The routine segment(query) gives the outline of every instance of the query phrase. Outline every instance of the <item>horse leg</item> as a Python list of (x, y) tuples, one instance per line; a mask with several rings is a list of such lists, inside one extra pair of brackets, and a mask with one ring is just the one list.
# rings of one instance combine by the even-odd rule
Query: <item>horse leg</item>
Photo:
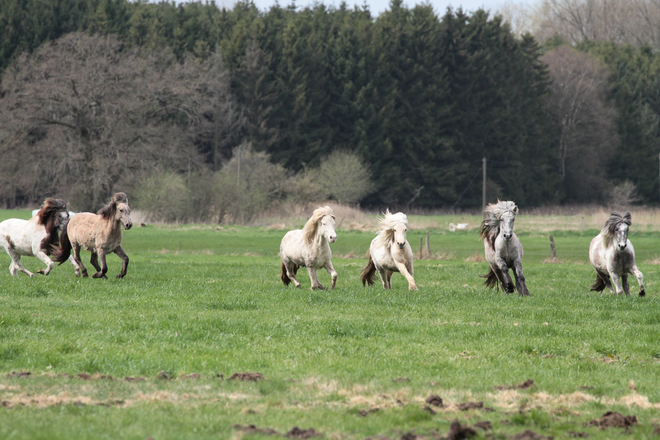
[(604, 283), (607, 288), (609, 289), (612, 294), (614, 294), (614, 292), (609, 273), (605, 271), (606, 272), (596, 269), (597, 275)]
[(384, 289), (388, 289), (390, 288), (389, 283), (389, 278), (392, 274), (390, 272), (381, 267), (381, 268), (377, 269), (382, 282), (383, 287)]
[(55, 264), (54, 263), (42, 250), (37, 250), (39, 251), (34, 254), (36, 257), (47, 265), (47, 269), (40, 269), (36, 272), (44, 275), (48, 275), (52, 269), (53, 269)]
[(100, 278), (107, 279), (107, 278), (106, 274), (108, 269), (106, 261), (106, 255), (104, 250), (99, 248), (98, 253), (98, 257), (100, 261), (101, 265), (101, 270), (93, 275), (93, 278)]
[(513, 271), (516, 282), (516, 288), (520, 296), (530, 296), (526, 284), (524, 274), (523, 276), (522, 264), (520, 260), (515, 261)]
[(82, 275), (82, 277), (88, 277), (87, 269), (84, 266), (80, 257), (80, 250), (81, 248), (79, 244), (73, 244), (72, 249), (73, 247), (73, 254), (74, 262), (77, 264), (74, 264), (74, 269), (77, 265)]
[(120, 244), (114, 252), (116, 254), (122, 259), (122, 267), (121, 272), (115, 277), (119, 279), (120, 279), (124, 277), (126, 275), (127, 269), (129, 263), (129, 259), (125, 252), (124, 251), (121, 245)]
[(73, 259), (73, 255), (70, 255), (68, 259), (74, 267), (75, 271), (75, 276), (78, 277), (81, 275), (80, 266), (76, 263), (74, 257)]
[(645, 297), (645, 290), (643, 282), (643, 275), (642, 273), (635, 264), (631, 269), (631, 273), (635, 276), (638, 282), (640, 289), (639, 296), (643, 297), (644, 295)]
[(395, 260), (395, 264), (400, 273), (406, 278), (409, 284), (409, 290), (418, 290), (413, 277), (406, 266), (407, 266), (405, 263), (399, 262)]
[(283, 260), (283, 263), (285, 267), (287, 277), (292, 281), (293, 281), (296, 288), (300, 288), (302, 286), (301, 285), (295, 277), (295, 276), (297, 272), (297, 268), (298, 266), (291, 262), (291, 261), (287, 259), (285, 260), (287, 261)]
[(324, 290), (325, 289), (318, 279), (318, 270), (312, 267), (307, 267), (308, 271), (311, 281), (311, 290), (320, 289), (320, 290)]
[(624, 291), (623, 290), (620, 277), (616, 274), (612, 272), (610, 272), (610, 276), (613, 284), (616, 290), (616, 295), (620, 294)]
[(92, 251), (91, 252), (90, 262), (97, 272), (101, 272), (101, 268), (98, 263), (98, 255), (96, 252)]
[(334, 289), (338, 278), (338, 275), (333, 266), (330, 260), (325, 265), (324, 267), (330, 275), (332, 280), (331, 289)]
[(509, 294), (509, 293), (513, 293), (514, 289), (514, 285), (509, 273), (509, 269), (504, 260), (497, 261), (497, 266), (499, 270), (497, 274), (504, 291)]
[[(16, 276), (16, 269), (24, 273), (30, 277), (34, 277), (34, 274), (28, 270), (24, 268), (22, 264), (21, 263), (21, 256), (17, 254), (13, 253), (9, 253), (12, 258), (12, 263), (14, 267), (14, 272), (12, 272), (12, 275)], [(11, 270), (11, 265), (10, 267), (10, 272)]]
[(630, 296), (629, 290), (628, 275), (627, 273), (621, 276), (622, 286), (626, 296)]

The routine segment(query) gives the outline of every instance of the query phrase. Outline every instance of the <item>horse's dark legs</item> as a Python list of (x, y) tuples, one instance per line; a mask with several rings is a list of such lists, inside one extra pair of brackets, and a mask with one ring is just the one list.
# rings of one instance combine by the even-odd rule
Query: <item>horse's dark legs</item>
[(514, 277), (516, 281), (516, 288), (520, 296), (530, 296), (526, 285), (525, 278), (523, 274), (522, 265), (520, 261), (515, 261), (513, 270), (514, 274)]
[(91, 254), (90, 262), (96, 270), (98, 272), (102, 271), (101, 270), (101, 268), (98, 263), (98, 255), (96, 252), (92, 251)]
[(626, 296), (630, 296), (629, 290), (628, 275), (629, 274), (623, 274), (621, 278), (622, 282), (622, 286)]
[(504, 291), (507, 293), (513, 293), (514, 289), (514, 285), (509, 273), (509, 268), (503, 260), (498, 263), (498, 268), (497, 266), (498, 271), (496, 273)]
[(121, 245), (120, 245), (114, 252), (121, 258), (123, 262), (121, 271), (117, 276), (116, 278), (122, 278), (126, 275), (127, 269), (129, 263), (129, 259), (125, 252), (124, 251)]
[(108, 269), (107, 267), (105, 250), (104, 252), (101, 248), (98, 252), (98, 257), (100, 261), (101, 265), (101, 270), (94, 274), (92, 278), (102, 278), (107, 279), (107, 278), (106, 274)]
[(604, 272), (597, 269), (596, 268), (597, 275), (604, 283), (606, 287), (610, 290), (611, 293), (614, 293), (614, 291), (611, 283), (610, 276), (608, 272)]
[(73, 254), (74, 260), (79, 267), (81, 273), (83, 277), (88, 277), (87, 269), (84, 266), (80, 257), (80, 245), (74, 243), (73, 248)]

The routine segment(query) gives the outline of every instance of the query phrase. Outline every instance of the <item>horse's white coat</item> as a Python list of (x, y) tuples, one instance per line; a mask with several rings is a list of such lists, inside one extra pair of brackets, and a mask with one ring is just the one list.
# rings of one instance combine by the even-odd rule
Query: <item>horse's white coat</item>
[[(628, 275), (633, 274), (637, 279), (640, 289), (640, 297), (645, 295), (642, 272), (636, 267), (634, 247), (628, 237), (630, 218), (630, 213), (626, 212), (623, 216), (614, 212), (600, 233), (591, 241), (589, 249), (589, 258), (597, 273), (597, 277), (601, 279), (604, 284), (613, 293), (612, 285), (613, 283), (617, 294), (624, 292), (629, 297)], [(593, 287), (592, 290), (600, 290)], [(607, 225), (611, 223), (611, 228)]]
[(331, 276), (332, 280), (331, 288), (335, 287), (338, 275), (333, 266), (331, 260), (332, 254), (329, 244), (336, 241), (337, 235), (334, 229), (335, 223), (334, 213), (330, 207), (326, 206), (315, 210), (303, 229), (293, 230), (286, 233), (281, 242), (280, 249), (280, 254), (282, 261), (282, 277), (286, 285), (285, 277), (293, 281), (296, 287), (301, 287), (295, 276), (298, 267), (307, 267), (311, 282), (311, 289), (325, 289), (318, 279), (318, 269), (325, 268)]
[(409, 290), (418, 290), (414, 279), (413, 256), (412, 248), (406, 238), (406, 234), (408, 223), (406, 215), (400, 212), (393, 215), (388, 210), (380, 221), (380, 231), (370, 244), (370, 256), (373, 263), (381, 278), (382, 284), (385, 289), (391, 289), (391, 277), (394, 272), (399, 272), (407, 279), (409, 286)]
[[(8, 219), (0, 223), (0, 246), (8, 253), (12, 260), (9, 269), (12, 276), (17, 276), (18, 270), (33, 278), (34, 274), (25, 268), (20, 261), (22, 256), (32, 256), (37, 258), (47, 265), (47, 269), (41, 269), (37, 272), (47, 276), (54, 267), (54, 264), (42, 247), (42, 242), (50, 232), (46, 230), (46, 225), (41, 224), (38, 214), (40, 210), (29, 220), (19, 219)], [(68, 215), (66, 210), (61, 210), (55, 214), (59, 217), (56, 221), (55, 226), (59, 229), (68, 222)]]
[(522, 268), (522, 258), (524, 254), (521, 242), (513, 231), (515, 216), (519, 211), (514, 202), (508, 201), (502, 202), (498, 200), (498, 204), (490, 204), (484, 210), (484, 219), (482, 223), (480, 237), (484, 238), (485, 257), (490, 267), (490, 272), (486, 276), (487, 280), (485, 284), (491, 287), (496, 285), (496, 279), (501, 284), (504, 291), (511, 294), (515, 288), (508, 269), (512, 268), (516, 282), (515, 287), (521, 296), (529, 296)]

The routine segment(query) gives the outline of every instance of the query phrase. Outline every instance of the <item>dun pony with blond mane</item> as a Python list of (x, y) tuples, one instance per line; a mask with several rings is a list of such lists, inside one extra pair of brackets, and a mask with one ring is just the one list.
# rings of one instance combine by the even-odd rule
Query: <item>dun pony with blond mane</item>
[(630, 297), (628, 279), (628, 275), (633, 274), (637, 279), (640, 289), (639, 296), (645, 296), (645, 291), (642, 272), (636, 267), (634, 247), (628, 238), (629, 229), (631, 225), (631, 216), (630, 212), (621, 213), (613, 211), (600, 233), (591, 241), (589, 249), (589, 258), (596, 271), (597, 277), (590, 290), (602, 292), (606, 286), (613, 294), (612, 282), (618, 295), (623, 292)]
[(331, 276), (332, 280), (331, 288), (335, 287), (338, 275), (333, 266), (331, 260), (332, 255), (329, 243), (335, 243), (337, 236), (334, 229), (335, 219), (333, 211), (329, 206), (317, 208), (302, 229), (289, 231), (282, 239), (280, 249), (280, 254), (282, 262), (281, 269), (281, 278), (284, 284), (288, 286), (292, 280), (296, 287), (301, 287), (295, 276), (299, 267), (306, 267), (311, 280), (311, 289), (324, 289), (318, 278), (318, 269), (325, 268)]
[(34, 217), (29, 220), (17, 219), (9, 219), (0, 223), (0, 245), (8, 253), (12, 260), (9, 269), (12, 276), (16, 276), (19, 270), (33, 278), (33, 273), (24, 268), (20, 261), (22, 256), (34, 256), (46, 264), (48, 268), (38, 270), (37, 273), (48, 275), (55, 265), (48, 256), (59, 245), (58, 229), (66, 225), (69, 219), (66, 202), (60, 199), (47, 198), (43, 203), (41, 208)]
[(394, 272), (399, 272), (408, 280), (409, 290), (418, 290), (413, 276), (414, 272), (413, 265), (413, 254), (412, 249), (406, 238), (406, 233), (408, 225), (407, 216), (403, 213), (391, 214), (388, 209), (383, 217), (379, 219), (380, 229), (379, 234), (371, 241), (369, 261), (361, 274), (362, 286), (374, 284), (375, 274), (378, 270), (384, 289), (391, 289), (391, 277)]
[(506, 293), (513, 293), (514, 285), (509, 274), (509, 268), (513, 269), (516, 285), (515, 287), (521, 296), (529, 296), (522, 268), (523, 246), (513, 230), (515, 218), (518, 212), (518, 208), (513, 201), (499, 201), (495, 204), (489, 204), (485, 209), (479, 237), (484, 240), (485, 256), (490, 268), (489, 273), (482, 277), (486, 278), (485, 285), (491, 288), (497, 287), (499, 282)]
[(106, 254), (115, 253), (123, 260), (122, 269), (116, 278), (122, 278), (126, 275), (129, 259), (121, 246), (122, 236), (122, 225), (127, 230), (132, 227), (127, 194), (120, 192), (113, 195), (111, 202), (96, 213), (80, 213), (75, 215), (63, 229), (61, 240), (61, 248), (53, 252), (56, 262), (61, 264), (67, 260), (73, 248), (73, 262), (77, 277), (81, 271), (83, 277), (88, 277), (87, 271), (80, 258), (80, 251), (81, 247), (92, 252), (90, 262), (97, 271), (92, 277), (97, 278), (107, 278), (106, 274), (108, 269), (106, 262)]

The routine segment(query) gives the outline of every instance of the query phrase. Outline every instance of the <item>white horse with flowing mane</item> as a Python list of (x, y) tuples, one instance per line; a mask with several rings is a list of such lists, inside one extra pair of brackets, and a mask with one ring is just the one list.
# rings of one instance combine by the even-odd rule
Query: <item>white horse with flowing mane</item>
[(126, 275), (129, 259), (121, 245), (123, 236), (121, 229), (122, 225), (128, 231), (132, 226), (127, 194), (121, 192), (113, 195), (112, 200), (95, 214), (91, 213), (77, 213), (63, 229), (61, 240), (61, 248), (53, 251), (55, 261), (61, 264), (69, 258), (73, 249), (73, 258), (72, 262), (77, 276), (81, 273), (84, 278), (88, 275), (80, 257), (80, 251), (81, 247), (92, 252), (90, 262), (97, 271), (92, 278), (107, 278), (106, 274), (108, 269), (106, 262), (106, 254), (115, 253), (123, 260), (122, 269), (116, 278), (122, 278)]
[(498, 287), (498, 281), (506, 293), (513, 293), (514, 285), (509, 274), (509, 268), (513, 269), (516, 285), (515, 287), (521, 296), (529, 296), (522, 268), (523, 246), (513, 230), (515, 218), (518, 212), (518, 208), (513, 201), (499, 201), (495, 204), (490, 204), (484, 208), (484, 214), (479, 237), (484, 240), (485, 256), (490, 268), (489, 273), (482, 277), (486, 278), (485, 285), (491, 288)]
[(295, 276), (299, 267), (306, 267), (311, 280), (311, 289), (325, 289), (318, 279), (318, 269), (325, 268), (331, 276), (332, 280), (331, 288), (335, 287), (338, 275), (333, 266), (331, 260), (332, 255), (329, 243), (335, 243), (337, 236), (334, 229), (335, 221), (333, 210), (328, 206), (317, 208), (302, 229), (289, 231), (282, 239), (280, 247), (280, 254), (282, 262), (281, 271), (281, 278), (284, 284), (288, 286), (292, 280), (296, 287), (301, 287)]
[(362, 286), (374, 284), (375, 274), (378, 270), (384, 289), (391, 289), (391, 277), (394, 272), (399, 272), (408, 280), (409, 290), (418, 290), (413, 277), (413, 254), (412, 249), (406, 238), (406, 233), (408, 225), (407, 216), (403, 213), (391, 214), (388, 209), (383, 217), (379, 219), (380, 229), (379, 234), (371, 241), (369, 261), (361, 274)]
[(633, 274), (637, 279), (640, 288), (639, 297), (645, 296), (645, 291), (642, 272), (636, 267), (634, 248), (628, 237), (629, 228), (631, 224), (631, 216), (630, 212), (621, 213), (613, 211), (600, 233), (591, 241), (589, 249), (589, 258), (597, 273), (596, 279), (590, 290), (602, 292), (606, 286), (613, 294), (612, 282), (616, 289), (616, 294), (624, 293), (629, 296), (628, 274)]
[(24, 268), (20, 261), (22, 256), (34, 256), (46, 264), (48, 268), (38, 270), (37, 273), (48, 275), (55, 265), (48, 256), (59, 245), (58, 229), (66, 225), (69, 219), (67, 209), (66, 202), (60, 199), (47, 198), (38, 212), (30, 220), (16, 219), (9, 219), (0, 223), (0, 246), (8, 253), (12, 260), (9, 269), (12, 276), (16, 276), (19, 270), (33, 278), (33, 273)]

